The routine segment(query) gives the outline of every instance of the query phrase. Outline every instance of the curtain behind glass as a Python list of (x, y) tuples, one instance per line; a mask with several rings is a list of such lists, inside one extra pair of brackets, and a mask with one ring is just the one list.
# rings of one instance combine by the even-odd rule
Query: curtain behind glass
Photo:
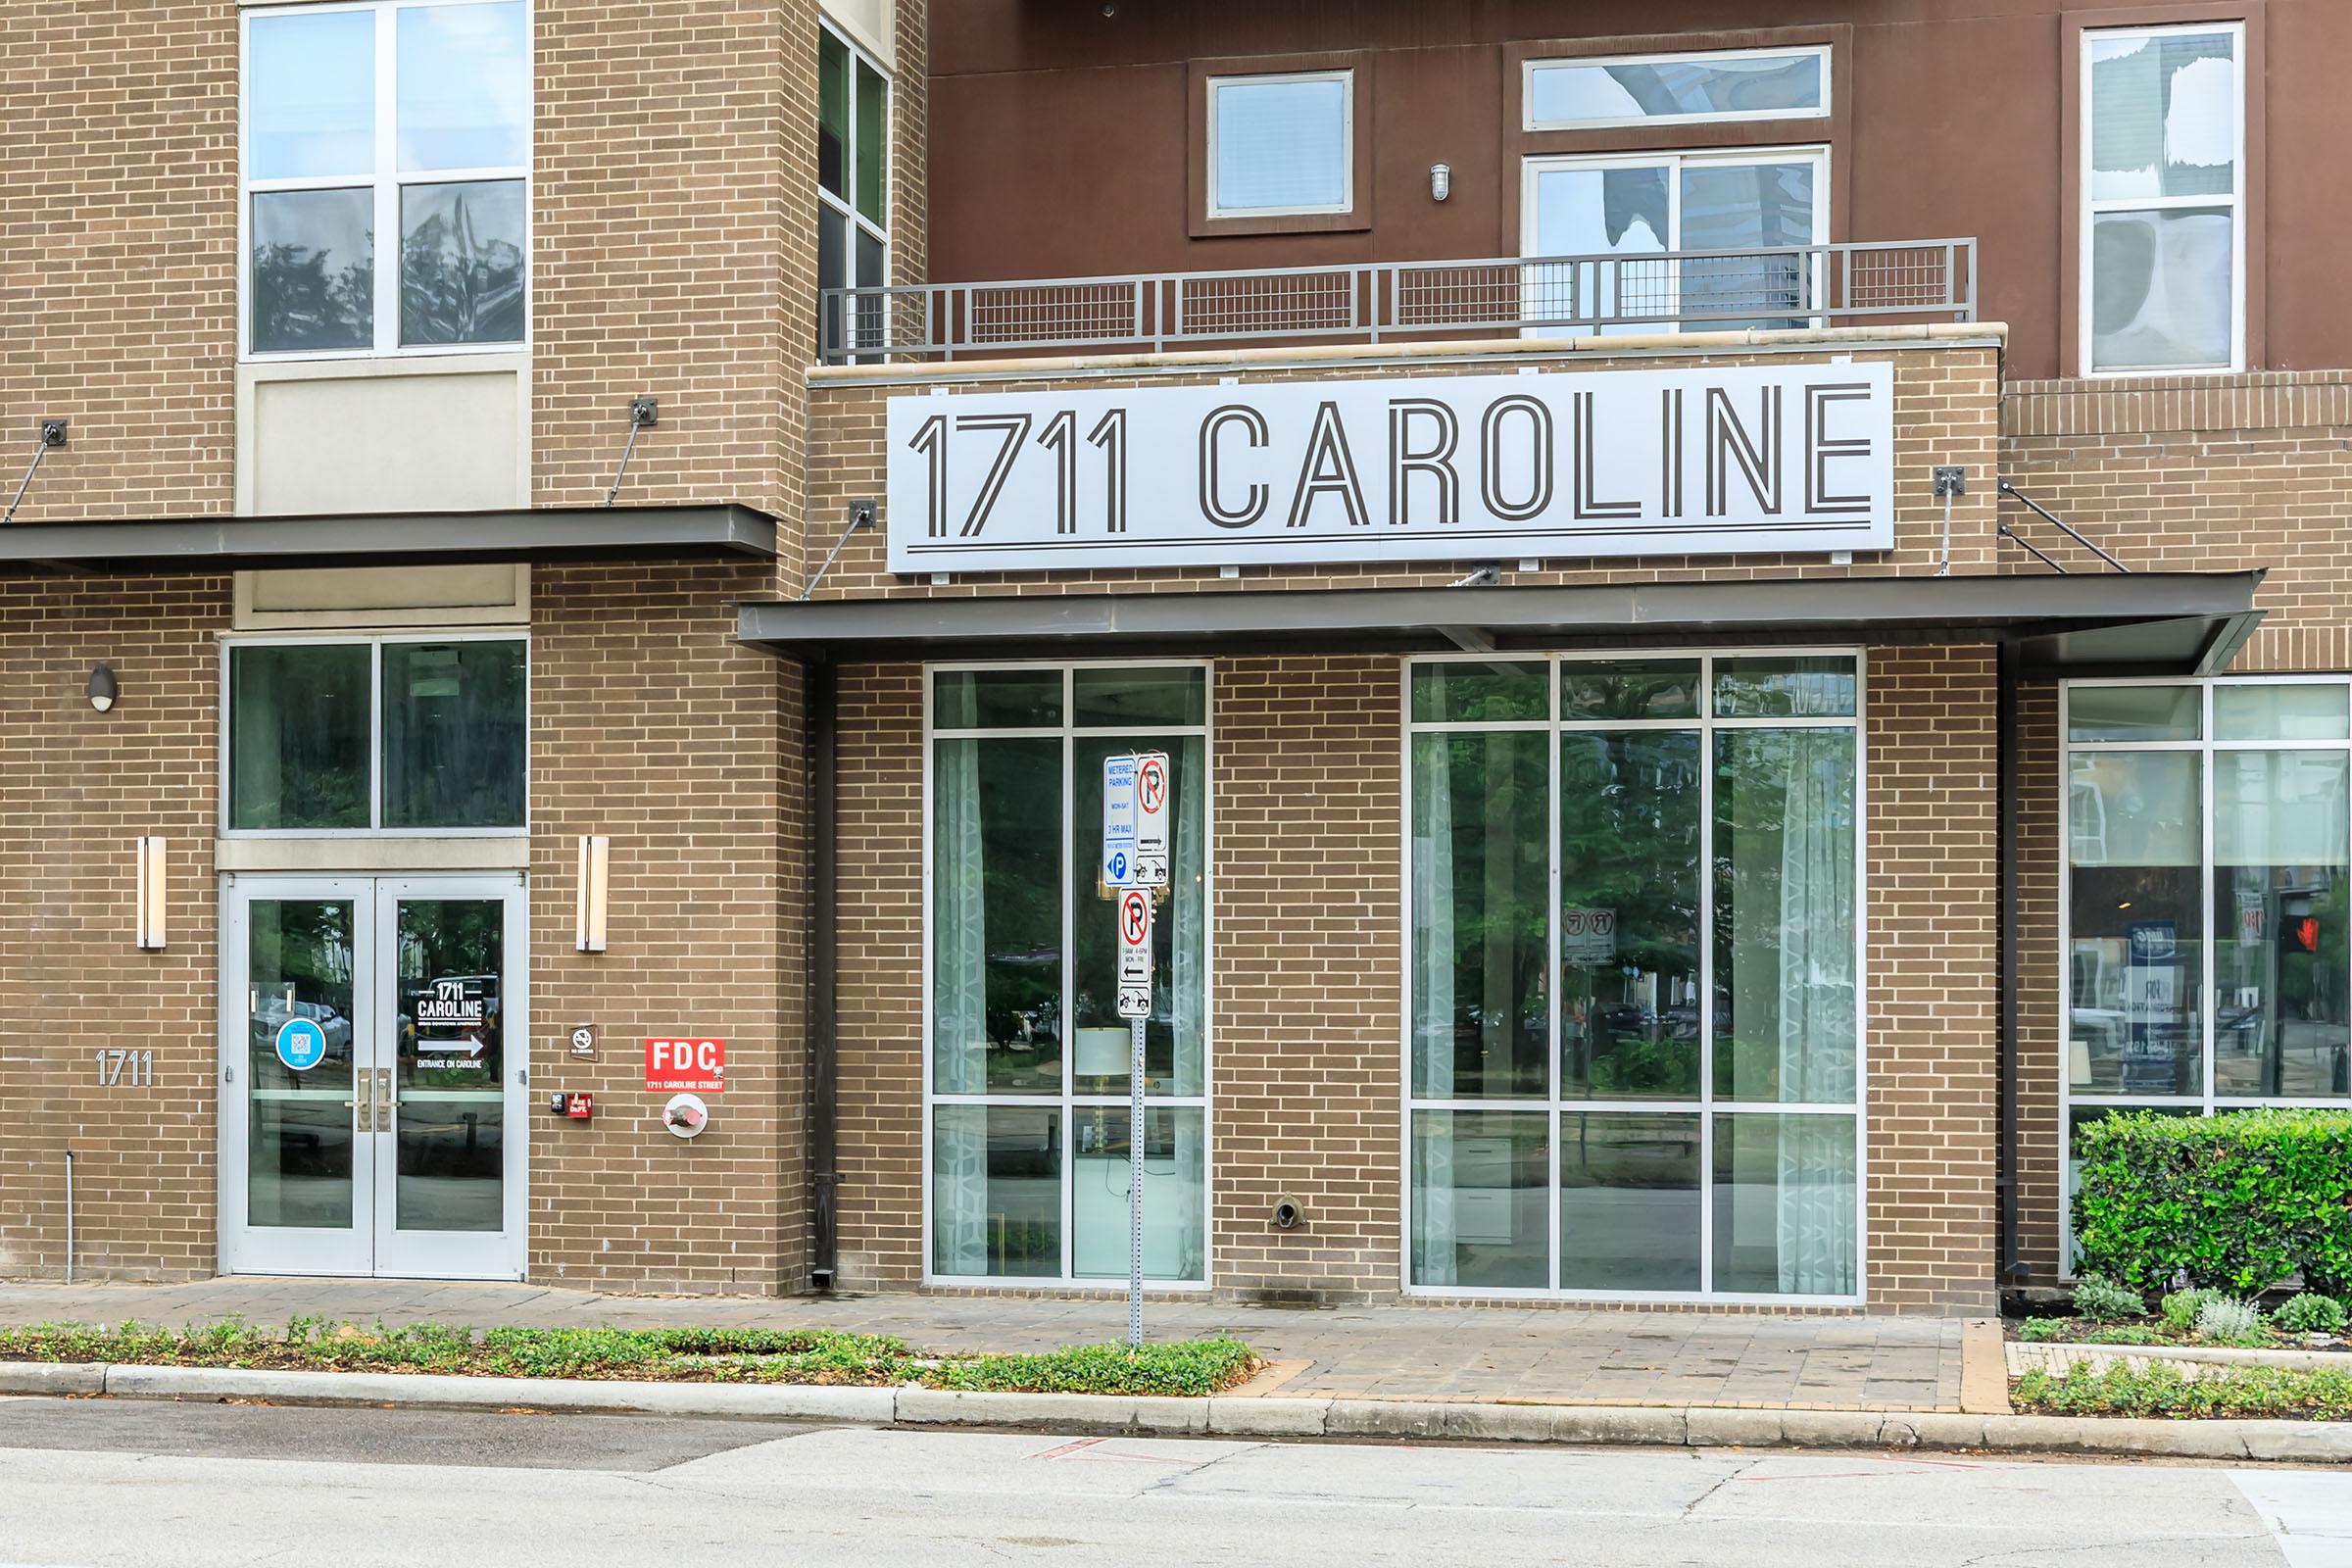
[(1545, 1095), (1547, 1041), (1549, 737), (1541, 731), (1426, 733), (1413, 739), (1415, 854), (1428, 875), (1415, 877), (1412, 904), (1414, 970), (1414, 1088), (1420, 1098), (1537, 1098)]

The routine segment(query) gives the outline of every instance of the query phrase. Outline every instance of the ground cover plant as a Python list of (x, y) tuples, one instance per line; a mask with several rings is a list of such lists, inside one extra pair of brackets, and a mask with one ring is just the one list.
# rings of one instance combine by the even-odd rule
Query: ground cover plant
[(2266, 1366), (2203, 1367), (2195, 1378), (2160, 1361), (2138, 1369), (2116, 1363), (2095, 1372), (2082, 1367), (2064, 1375), (2031, 1371), (2014, 1383), (2011, 1399), (2020, 1412), (2050, 1415), (2176, 1418), (2252, 1418), (2334, 1420), (2352, 1419), (2352, 1368), (2308, 1370)]
[(2075, 1293), (2076, 1317), (2037, 1316), (2026, 1319), (2016, 1330), (2017, 1339), (2031, 1343), (2060, 1342), (2115, 1346), (2171, 1346), (2249, 1348), (2311, 1348), (2352, 1349), (2339, 1339), (2352, 1315), (2339, 1299), (2310, 1291), (2292, 1297), (2274, 1313), (2265, 1313), (2257, 1301), (2203, 1288), (2179, 1289), (2163, 1297), (2157, 1314), (2134, 1317), (2119, 1309), (2127, 1293), (2094, 1276), (2085, 1278)]
[(0, 1330), (0, 1360), (131, 1363), (277, 1369), (432, 1373), (453, 1375), (876, 1386), (916, 1384), (932, 1388), (1121, 1395), (1209, 1395), (1245, 1382), (1262, 1364), (1244, 1343), (1229, 1339), (1066, 1348), (1039, 1354), (962, 1353), (922, 1355), (897, 1338), (821, 1331), (746, 1328), (497, 1328), (481, 1331), (428, 1324), (390, 1329), (306, 1318), (277, 1331), (235, 1322), (175, 1330), (128, 1322), (115, 1329), (63, 1323)]

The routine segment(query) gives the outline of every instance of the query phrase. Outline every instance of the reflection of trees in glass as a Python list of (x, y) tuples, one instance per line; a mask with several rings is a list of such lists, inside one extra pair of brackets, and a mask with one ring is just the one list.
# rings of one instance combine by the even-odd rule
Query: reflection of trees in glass
[(331, 251), (289, 242), (256, 244), (253, 251), (253, 342), (260, 351), (293, 351), (366, 347), (371, 342), (373, 272), (370, 257), (362, 257), (329, 270)]
[[(400, 1051), (404, 1081), (416, 1082), (419, 1034), (416, 1015), (417, 1004), (434, 997), (436, 980), (463, 980), (466, 996), (482, 1002), (483, 1021), (478, 1033), (486, 1048), (478, 1057), (465, 1058), (465, 1066), (435, 1067), (429, 1075), (429, 1087), (447, 1089), (495, 1086), (500, 1078), (503, 1002), (502, 987), (505, 906), (500, 900), (402, 901), (397, 939)], [(422, 1032), (425, 1039), (461, 1039), (477, 1031), (455, 1025), (433, 1025)]]
[[(524, 259), (520, 245), (502, 235), (481, 233), (483, 226), (504, 227), (498, 209), (514, 204), (519, 187), (500, 185), (490, 197), (475, 196), (461, 188), (440, 199), (431, 213), (412, 225), (404, 237), (401, 284), (403, 340), (412, 344), (519, 341), (523, 335)], [(491, 213), (476, 215), (476, 203), (490, 207)]]
[(1698, 938), (1698, 734), (1683, 731), (1563, 735), (1561, 769), (1562, 906), (1601, 911), (1615, 917), (1613, 953), (1580, 961), (1563, 933), (1563, 1075), (1571, 1097), (1586, 1085), (1593, 1095), (1697, 1096), (1697, 1016), (1694, 993)]
[(1458, 733), (1434, 738), (1446, 749), (1450, 864), (1454, 1039), (1453, 1093), (1464, 1097), (1544, 1094), (1547, 1010), (1544, 986), (1547, 953), (1548, 773), (1543, 734), (1523, 733)]

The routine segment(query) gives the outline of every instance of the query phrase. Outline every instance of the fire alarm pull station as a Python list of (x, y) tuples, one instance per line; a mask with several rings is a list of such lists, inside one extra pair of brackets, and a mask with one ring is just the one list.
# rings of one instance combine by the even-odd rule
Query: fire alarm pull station
[(569, 1093), (559, 1090), (548, 1094), (548, 1109), (553, 1114), (573, 1119), (591, 1119), (594, 1113), (593, 1093)]

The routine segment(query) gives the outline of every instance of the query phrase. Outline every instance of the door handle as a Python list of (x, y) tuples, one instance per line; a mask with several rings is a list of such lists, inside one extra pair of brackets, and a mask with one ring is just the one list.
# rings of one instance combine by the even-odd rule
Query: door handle
[(392, 1130), (394, 1105), (393, 1071), (388, 1067), (380, 1067), (375, 1070), (376, 1085), (375, 1098), (375, 1131), (382, 1132)]
[(367, 1069), (356, 1069), (354, 1075), (354, 1098), (344, 1101), (346, 1107), (356, 1107), (355, 1130), (364, 1133), (370, 1130), (372, 1113), (370, 1091), (371, 1077)]

